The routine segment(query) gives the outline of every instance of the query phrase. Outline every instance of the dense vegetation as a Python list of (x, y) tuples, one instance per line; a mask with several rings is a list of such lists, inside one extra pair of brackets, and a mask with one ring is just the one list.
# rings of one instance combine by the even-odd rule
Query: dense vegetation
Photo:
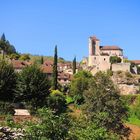
[[(132, 96), (121, 96), (117, 88), (113, 83), (110, 76), (112, 75), (111, 71), (106, 72), (98, 72), (94, 77), (90, 72), (84, 71), (80, 71), (76, 73), (76, 58), (74, 58), (73, 65), (73, 69), (74, 75), (72, 80), (69, 86), (63, 87), (58, 83), (57, 78), (57, 66), (58, 60), (57, 51), (57, 47), (56, 45), (54, 56), (53, 80), (49, 80), (39, 67), (44, 61), (44, 57), (40, 57), (39, 62), (26, 67), (19, 73), (15, 72), (12, 66), (8, 61), (2, 60), (0, 62), (0, 116), (6, 116), (6, 121), (0, 123), (1, 126), (6, 126), (10, 128), (6, 131), (13, 129), (14, 134), (15, 128), (19, 128), (23, 130), (19, 138), (17, 135), (17, 139), (30, 140), (99, 140), (116, 140), (128, 138), (131, 130), (124, 125), (127, 122), (140, 125), (140, 98), (138, 95)], [(29, 110), (34, 120), (27, 120), (21, 123), (17, 123), (14, 121), (12, 116), (8, 116), (14, 114), (14, 109), (16, 103), (22, 108), (23, 106)], [(12, 53), (10, 59), (15, 59), (26, 60), (33, 59), (27, 54), (21, 55), (17, 53)], [(13, 139), (11, 132), (7, 133), (4, 129), (0, 129), (0, 134), (0, 139), (5, 137), (2, 133), (4, 133), (8, 139)], [(117, 59), (117, 61), (112, 58), (112, 63), (120, 62)], [(5, 36), (3, 36), (1, 40), (6, 41)]]
[[(9, 100), (7, 95), (7, 103), (0, 106), (4, 109), (8, 107), (7, 111), (1, 111), (1, 114), (5, 114), (9, 113), (13, 114), (13, 109), (8, 106), (13, 103), (20, 102), (26, 106), (31, 112), (33, 116), (37, 118), (36, 121), (29, 121), (23, 124), (22, 124), (21, 128), (25, 128), (23, 139), (35, 139), (39, 140), (41, 139), (62, 140), (69, 139), (73, 140), (100, 139), (111, 139), (118, 139), (129, 136), (129, 129), (124, 126), (124, 122), (129, 114), (127, 108), (124, 103), (118, 91), (111, 80), (108, 74), (100, 72), (93, 77), (89, 72), (84, 71), (80, 71), (74, 75), (74, 77), (70, 87), (70, 91), (69, 95), (65, 95), (64, 91), (56, 90), (52, 90), (53, 85), (46, 77), (36, 64), (26, 67), (19, 73), (15, 73), (11, 65), (6, 62), (2, 61), (0, 64), (4, 67), (0, 67), (2, 75), (7, 73), (4, 72), (9, 68), (13, 76), (7, 81), (9, 82), (13, 80), (10, 88), (12, 95)], [(73, 99), (74, 102), (73, 107), (78, 107), (81, 112), (79, 116), (75, 115), (71, 115), (72, 110), (66, 100), (68, 97)], [(0, 90), (2, 94), (7, 94), (9, 87), (5, 85), (4, 91)], [(14, 123), (9, 122), (10, 126), (16, 127), (18, 126)], [(1, 81), (5, 80), (5, 77), (1, 76)], [(5, 99), (1, 97), (1, 101), (5, 101)], [(3, 84), (1, 82), (1, 87)]]

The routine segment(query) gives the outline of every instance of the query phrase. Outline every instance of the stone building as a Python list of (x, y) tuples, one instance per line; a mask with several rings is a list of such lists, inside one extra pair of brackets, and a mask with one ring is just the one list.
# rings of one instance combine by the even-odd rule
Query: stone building
[(88, 45), (89, 50), (88, 65), (89, 68), (92, 73), (93, 74), (94, 74), (99, 71), (105, 71), (109, 69), (110, 69), (111, 66), (110, 59), (111, 56), (115, 56), (120, 57), (122, 61), (120, 62), (122, 63), (112, 65), (113, 72), (114, 71), (119, 71), (117, 70), (126, 71), (130, 71), (130, 63), (123, 63), (123, 49), (119, 48), (121, 47), (115, 46), (100, 46), (100, 40), (98, 39), (94, 36), (89, 38), (89, 47)]

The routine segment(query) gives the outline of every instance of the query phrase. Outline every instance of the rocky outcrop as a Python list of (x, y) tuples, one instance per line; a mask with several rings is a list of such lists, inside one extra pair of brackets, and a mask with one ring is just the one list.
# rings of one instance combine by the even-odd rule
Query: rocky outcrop
[(122, 95), (133, 94), (137, 94), (139, 93), (139, 89), (140, 83), (139, 84), (140, 80), (140, 75), (135, 75), (128, 72), (116, 71), (118, 72), (114, 72), (112, 78), (113, 82), (116, 84), (120, 91)]

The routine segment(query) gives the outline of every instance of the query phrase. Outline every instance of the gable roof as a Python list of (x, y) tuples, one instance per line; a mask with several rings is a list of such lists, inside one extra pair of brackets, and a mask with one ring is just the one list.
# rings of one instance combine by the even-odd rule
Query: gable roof
[(123, 50), (119, 47), (117, 46), (100, 46), (100, 49), (103, 50)]

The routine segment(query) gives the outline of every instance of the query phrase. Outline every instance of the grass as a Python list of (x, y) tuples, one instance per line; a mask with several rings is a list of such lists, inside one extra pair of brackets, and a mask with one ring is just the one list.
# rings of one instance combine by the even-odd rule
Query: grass
[(128, 119), (128, 123), (131, 124), (135, 125), (140, 127), (140, 119), (139, 119), (135, 117), (132, 117)]

